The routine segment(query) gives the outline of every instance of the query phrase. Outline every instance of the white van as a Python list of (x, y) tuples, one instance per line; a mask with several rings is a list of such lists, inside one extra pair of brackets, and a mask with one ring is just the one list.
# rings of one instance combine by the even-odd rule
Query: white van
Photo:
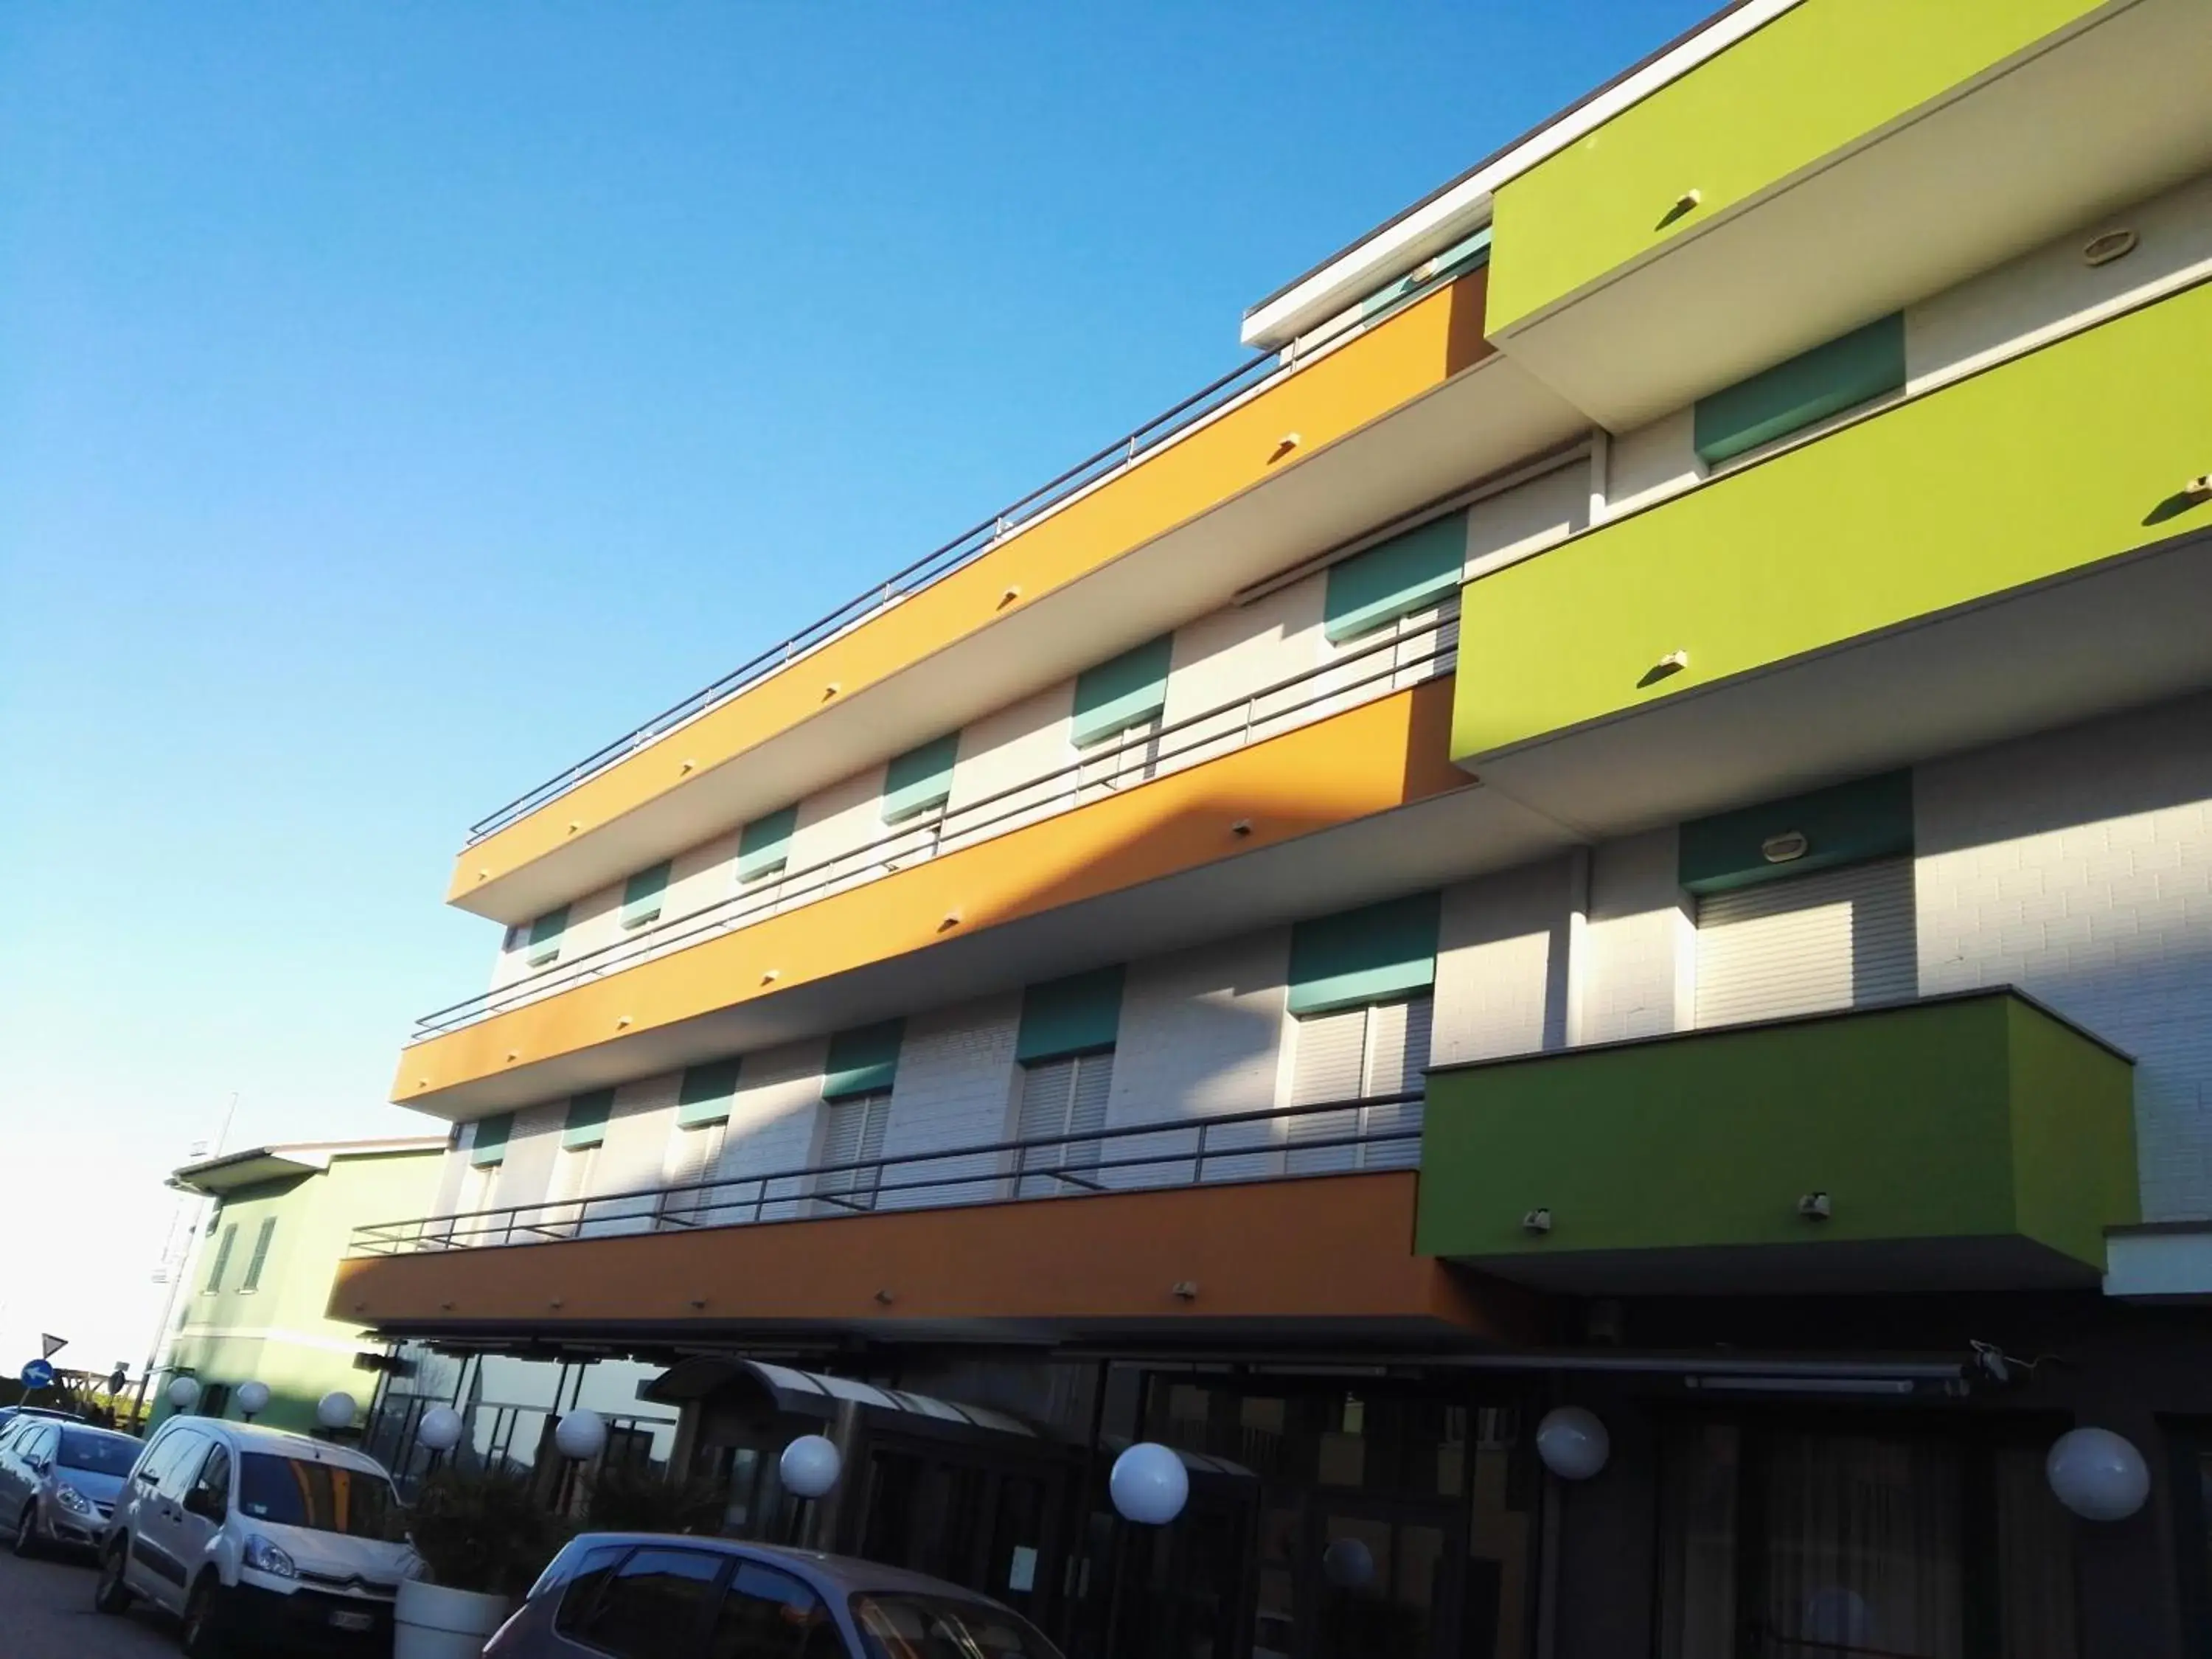
[(402, 1512), (387, 1474), (374, 1460), (348, 1448), (280, 1431), (194, 1416), (177, 1416), (163, 1424), (133, 1464), (103, 1538), (94, 1604), (102, 1613), (120, 1613), (138, 1596), (180, 1615), (184, 1650), (196, 1659), (226, 1654), (235, 1645), (263, 1645), (286, 1653), (391, 1653), (392, 1597), (416, 1562), (404, 1537)]

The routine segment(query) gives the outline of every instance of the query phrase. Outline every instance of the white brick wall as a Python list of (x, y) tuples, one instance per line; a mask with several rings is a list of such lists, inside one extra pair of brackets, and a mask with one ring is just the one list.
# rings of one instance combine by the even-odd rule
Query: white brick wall
[(1447, 888), (1443, 895), (1434, 994), (1434, 1021), (1430, 1064), (1441, 1066), (1559, 1047), (1564, 1042), (1570, 890), (1569, 862), (1559, 858)]
[[(722, 1177), (751, 1176), (803, 1168), (811, 1161), (818, 1141), (821, 1083), (827, 1059), (827, 1036), (817, 1036), (764, 1050), (744, 1057), (717, 1172)], [(764, 1194), (763, 1218), (785, 1218), (797, 1212), (798, 1183), (778, 1183)], [(730, 1194), (732, 1199), (752, 1197), (749, 1192)]]
[(1592, 852), (1586, 966), (1583, 981), (1583, 1042), (1596, 1042), (1662, 1034), (1687, 1028), (1693, 1023), (1695, 960), (1694, 912), (1690, 899), (1677, 885), (1677, 835), (1672, 827), (1597, 846)]
[(2198, 697), (1919, 767), (1915, 775), (1919, 975), (1923, 995), (2009, 981), (2136, 1055), (2138, 1160), (2147, 1219), (2212, 1217), (2212, 698)]
[[(624, 1085), (618, 1088), (589, 1189), (591, 1194), (615, 1193), (655, 1187), (664, 1180), (674, 1129), (675, 1105), (681, 1074), (665, 1074)], [(650, 1227), (656, 1206), (650, 1198), (624, 1203), (594, 1205), (582, 1231), (592, 1236), (643, 1231)]]

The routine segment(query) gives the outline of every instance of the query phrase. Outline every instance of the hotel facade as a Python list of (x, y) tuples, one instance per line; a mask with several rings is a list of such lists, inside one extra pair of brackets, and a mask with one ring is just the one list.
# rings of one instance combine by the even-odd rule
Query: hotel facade
[[(1084, 1655), (1347, 1657), (2184, 1655), (2212, 1642), (2205, 1489), (2212, 1468), (2212, 28), (2202, 0), (1743, 0), (1253, 307), (1244, 363), (1158, 419), (473, 827), (446, 897), (503, 930), (489, 989), (426, 1016), (399, 1059), (392, 1098), (453, 1126), (435, 1203), (356, 1232), (328, 1310), (392, 1348), (368, 1435), (403, 1470), (427, 1406), (460, 1405), (478, 1458), (539, 1464), (558, 1413), (587, 1404), (614, 1425), (608, 1451), (721, 1483), (728, 1528), (911, 1564), (1014, 1602)], [(2046, 1455), (2083, 1426), (2124, 1438), (2149, 1489), (2120, 1519), (2085, 1520), (2055, 1497)], [(1117, 1521), (1104, 1475), (1135, 1440), (1183, 1455), (1191, 1500), (1164, 1528)], [(846, 1452), (838, 1491), (804, 1510), (776, 1486), (779, 1449), (818, 1429)], [(1568, 1480), (1539, 1455), (1537, 1425), (1569, 1407), (1603, 1426), (1603, 1467)]]

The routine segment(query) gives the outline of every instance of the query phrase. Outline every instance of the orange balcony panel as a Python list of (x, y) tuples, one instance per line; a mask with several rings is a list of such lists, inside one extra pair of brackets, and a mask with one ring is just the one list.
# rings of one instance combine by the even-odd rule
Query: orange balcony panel
[[(938, 581), (872, 617), (804, 658), (467, 848), (458, 860), (447, 898), (458, 905), (537, 860), (591, 839), (641, 806), (707, 777), (773, 737), (866, 693), (902, 672), (1056, 592), (1222, 502), (1304, 463), (1340, 440), (1435, 388), (1492, 352), (1482, 336), (1486, 270), (1477, 270), (1173, 442)], [(1299, 434), (1295, 449), (1282, 447), (1288, 433)]]
[(1312, 1334), (1527, 1340), (1530, 1304), (1519, 1293), (1412, 1253), (1418, 1173), (1399, 1170), (810, 1219), (349, 1261), (339, 1265), (329, 1312), (390, 1333), (662, 1331), (678, 1337), (812, 1329), (918, 1340), (951, 1332), (1036, 1340), (1109, 1332), (1132, 1337), (1218, 1340), (1238, 1334), (1295, 1340), (1300, 1325)]
[(402, 1055), (392, 1098), (436, 1111), (444, 1091), (600, 1045), (621, 1044), (680, 1022), (822, 981), (987, 928), (1133, 887), (1468, 787), (1471, 780), (1446, 758), (1454, 679), (1446, 675), (1243, 749), (662, 957), (654, 957), (410, 1047)]

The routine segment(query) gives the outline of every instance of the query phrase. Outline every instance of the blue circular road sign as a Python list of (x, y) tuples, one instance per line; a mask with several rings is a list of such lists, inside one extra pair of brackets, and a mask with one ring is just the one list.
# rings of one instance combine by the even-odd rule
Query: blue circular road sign
[(19, 1375), (22, 1385), (27, 1389), (41, 1389), (51, 1386), (55, 1379), (54, 1369), (49, 1361), (42, 1358), (27, 1361), (23, 1366)]

